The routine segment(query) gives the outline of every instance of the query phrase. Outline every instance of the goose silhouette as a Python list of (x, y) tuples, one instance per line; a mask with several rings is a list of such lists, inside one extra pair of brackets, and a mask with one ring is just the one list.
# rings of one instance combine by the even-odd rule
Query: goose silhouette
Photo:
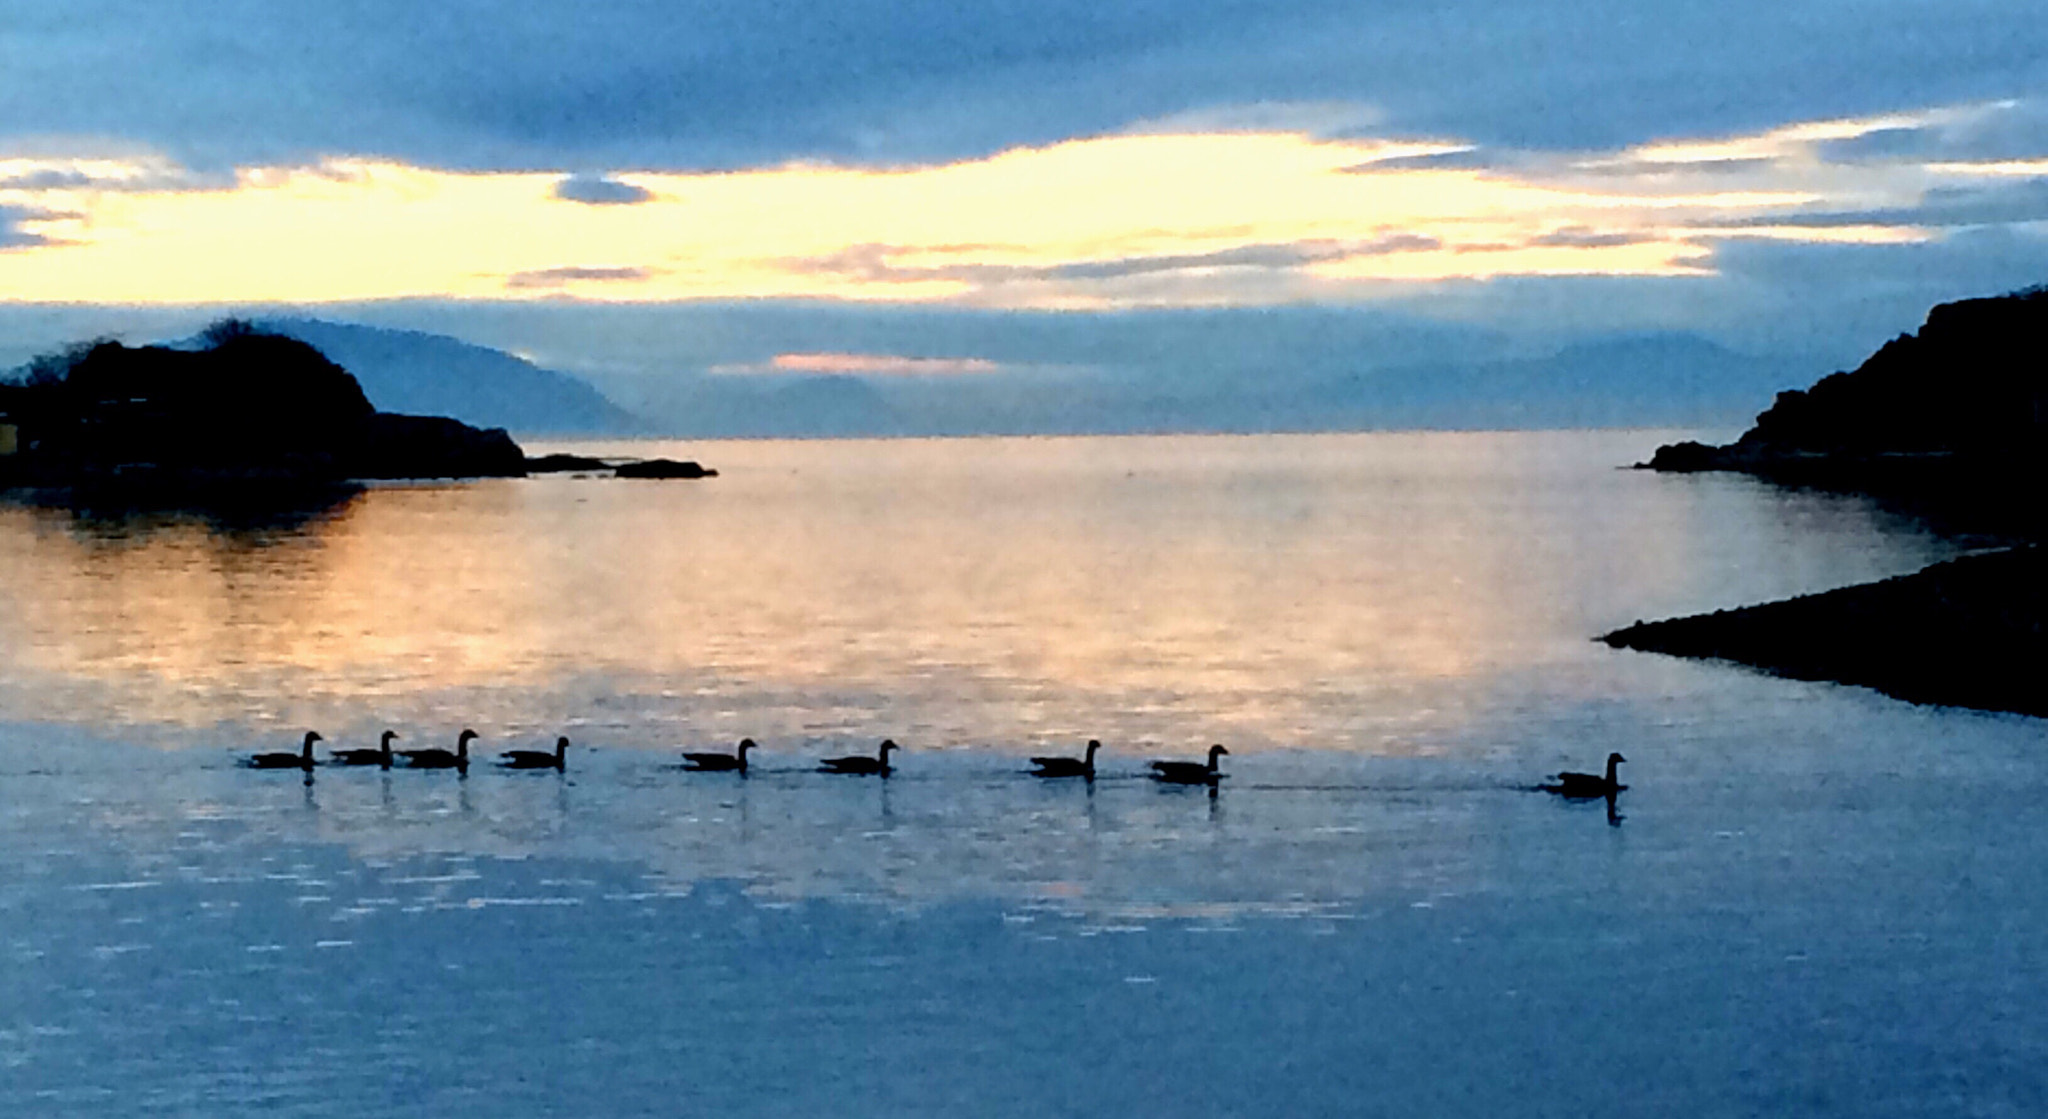
[(686, 769), (697, 771), (733, 771), (744, 773), (748, 770), (747, 753), (757, 745), (751, 738), (744, 738), (738, 743), (734, 754), (710, 752), (687, 752), (683, 754)]
[(1102, 745), (1099, 740), (1092, 739), (1087, 742), (1084, 757), (1080, 759), (1061, 756), (1042, 756), (1029, 758), (1030, 762), (1035, 768), (1032, 772), (1033, 777), (1052, 778), (1081, 777), (1091, 781), (1095, 778), (1095, 756)]
[(1224, 746), (1217, 744), (1209, 748), (1206, 764), (1183, 761), (1154, 761), (1150, 763), (1152, 770), (1151, 777), (1157, 781), (1174, 784), (1214, 784), (1224, 776), (1218, 769), (1218, 757), (1230, 753)]
[(560, 736), (553, 751), (513, 750), (501, 753), (499, 764), (505, 768), (520, 769), (552, 769), (565, 772), (566, 752), (570, 742), (566, 736)]
[(1611, 797), (1629, 787), (1618, 782), (1617, 766), (1628, 760), (1616, 751), (1608, 756), (1604, 776), (1577, 772), (1562, 772), (1555, 775), (1552, 783), (1538, 785), (1537, 789), (1572, 799), (1587, 799)]
[(330, 751), (331, 764), (350, 766), (378, 765), (385, 769), (391, 768), (393, 761), (392, 741), (400, 737), (395, 731), (387, 729), (382, 734), (379, 748), (355, 748)]
[(305, 735), (300, 752), (269, 752), (259, 753), (247, 758), (244, 764), (249, 768), (264, 769), (299, 769), (310, 773), (315, 764), (313, 753), (314, 743), (324, 739), (316, 732), (308, 731)]
[(822, 772), (853, 775), (871, 775), (888, 776), (893, 770), (888, 761), (890, 752), (902, 748), (891, 740), (885, 739), (880, 745), (877, 757), (853, 756), (824, 759), (820, 761), (819, 767)]
[(399, 752), (412, 768), (441, 769), (452, 768), (466, 771), (468, 763), (468, 743), (479, 736), (473, 729), (465, 729), (459, 735), (457, 748), (454, 752), (443, 748), (431, 748)]

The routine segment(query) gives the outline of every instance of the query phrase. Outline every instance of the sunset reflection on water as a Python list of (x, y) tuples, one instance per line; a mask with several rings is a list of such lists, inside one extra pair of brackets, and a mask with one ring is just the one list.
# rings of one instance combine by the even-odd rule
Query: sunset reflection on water
[(1891, 526), (1863, 503), (1615, 470), (1656, 443), (1655, 433), (1534, 433), (626, 445), (613, 450), (705, 458), (723, 475), (700, 483), (557, 478), (375, 487), (294, 527), (226, 531), (189, 519), (83, 523), (58, 510), (0, 506), (1, 717), (128, 726), (170, 744), (212, 727), (259, 735), (303, 725), (360, 738), (387, 724), (433, 736), (470, 723), (491, 734), (571, 733), (623, 748), (756, 737), (787, 742), (893, 735), (926, 746), (1016, 751), (1092, 736), (1123, 742), (1404, 752), (1479, 708), (1613, 689), (1602, 668), (1618, 660), (1586, 639), (1637, 617), (1723, 605), (1907, 570), (1944, 552), (1939, 541)]

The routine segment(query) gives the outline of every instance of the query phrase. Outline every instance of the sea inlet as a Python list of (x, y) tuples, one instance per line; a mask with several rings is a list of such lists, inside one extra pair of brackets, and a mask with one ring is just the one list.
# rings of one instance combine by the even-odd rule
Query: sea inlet
[[(542, 446), (715, 462), (720, 478), (687, 484), (565, 477), (377, 485), (274, 518), (0, 505), (0, 1115), (673, 1115), (2040, 1115), (2048, 1100), (2048, 774), (2041, 720), (1905, 704), (1865, 690), (1610, 649), (1591, 638), (1629, 623), (1913, 572), (1965, 548), (1856, 497), (1785, 491), (1742, 477), (1619, 470), (1682, 432), (1609, 432)], [(469, 726), (480, 757), (572, 739), (567, 772), (248, 771), (236, 760), (319, 730), (331, 746), (449, 746)], [(1616, 811), (1532, 792), (1540, 779), (1627, 755)], [(1212, 742), (1229, 746), (1217, 789), (1161, 787), (1142, 776), (1151, 758), (1198, 759)], [(885, 736), (903, 745), (887, 780), (817, 774), (817, 757), (870, 751)], [(683, 773), (680, 750), (726, 749), (744, 735), (759, 742), (747, 775)], [(1094, 782), (1026, 777), (1028, 755), (1071, 753), (1102, 739)]]

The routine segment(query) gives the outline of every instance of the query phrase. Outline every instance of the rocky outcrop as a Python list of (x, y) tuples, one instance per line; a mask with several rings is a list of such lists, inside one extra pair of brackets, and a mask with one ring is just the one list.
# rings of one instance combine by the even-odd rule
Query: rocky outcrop
[(547, 455), (527, 457), (525, 464), (527, 474), (564, 473), (586, 473), (612, 470), (612, 464), (604, 459), (567, 453), (552, 453)]
[(2048, 666), (2048, 635), (2044, 635), (2044, 594), (2048, 594), (2048, 552), (2032, 547), (1955, 559), (1907, 576), (1761, 605), (1630, 626), (1601, 637), (1609, 646), (1743, 663), (1783, 677), (1863, 685), (1904, 700), (2048, 716), (2048, 688), (2042, 685), (2043, 666)]
[[(2048, 449), (2048, 287), (2003, 296), (1938, 306), (1919, 331), (1890, 341), (1854, 371), (1827, 376), (1807, 390), (1784, 392), (1736, 442), (1719, 447), (1689, 441), (1660, 447), (1645, 468), (1668, 472), (1739, 471), (1777, 483), (1865, 494), (1949, 533), (2038, 542), (2048, 528)], [(2048, 690), (2042, 687), (2045, 562), (2038, 546), (1937, 564), (1915, 575), (1780, 602), (1626, 627), (1601, 639), (1617, 647), (1739, 662), (1783, 676), (1865, 685), (1905, 700), (2048, 715)]]
[(549, 473), (586, 473), (609, 472), (615, 477), (641, 479), (697, 479), (717, 476), (718, 472), (693, 461), (680, 461), (661, 458), (643, 460), (635, 459), (611, 460), (565, 453), (556, 453), (527, 459), (525, 466), (528, 474)]
[(695, 461), (680, 461), (658, 458), (621, 463), (614, 468), (615, 477), (639, 479), (696, 479), (716, 476), (718, 471), (705, 468)]
[(1808, 389), (1783, 392), (1737, 441), (1720, 447), (1688, 442), (1662, 446), (1644, 466), (1661, 472), (1738, 471), (1785, 484), (1871, 494), (1955, 530), (2040, 540), (2048, 518), (2042, 493), (2048, 467), (2048, 288), (1936, 306), (1919, 332), (1894, 338), (1854, 371), (1827, 376)]
[(344, 460), (345, 469), (350, 477), (373, 479), (445, 477), (517, 477), (526, 474), (524, 452), (503, 428), (479, 429), (449, 418), (376, 413), (365, 420), (354, 458)]

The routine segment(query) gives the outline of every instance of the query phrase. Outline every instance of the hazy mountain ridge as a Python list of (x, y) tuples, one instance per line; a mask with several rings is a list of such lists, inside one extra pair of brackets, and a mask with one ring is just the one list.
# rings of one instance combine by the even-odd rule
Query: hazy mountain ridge
[(309, 343), (355, 375), (367, 396), (384, 412), (451, 416), (481, 427), (496, 427), (527, 434), (576, 435), (640, 434), (649, 426), (579, 378), (540, 367), (516, 355), (439, 334), (292, 317), (259, 319), (259, 326)]
[[(1109, 434), (1163, 432), (1346, 431), (1414, 428), (1481, 429), (1733, 425), (1752, 412), (1755, 402), (1798, 380), (1797, 362), (1750, 357), (1691, 334), (1644, 334), (1581, 342), (1542, 357), (1432, 362), (1346, 370), (1344, 361), (1329, 357), (1303, 366), (1262, 368), (1257, 354), (1235, 354), (1219, 368), (1184, 373), (1174, 368), (1009, 368), (1000, 373), (929, 376), (686, 374), (637, 402), (655, 425), (679, 435), (823, 436)], [(1364, 367), (1377, 355), (1359, 352), (1347, 363)]]

